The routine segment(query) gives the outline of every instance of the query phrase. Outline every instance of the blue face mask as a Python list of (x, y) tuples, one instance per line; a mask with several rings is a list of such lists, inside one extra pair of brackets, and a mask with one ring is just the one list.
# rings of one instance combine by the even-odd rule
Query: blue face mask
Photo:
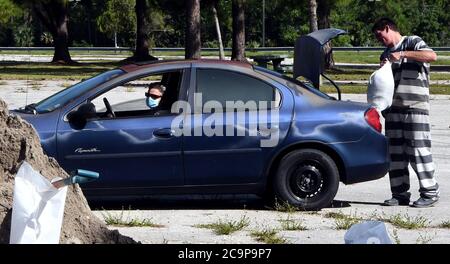
[(157, 99), (154, 99), (150, 97), (147, 97), (146, 99), (146, 103), (149, 108), (154, 108), (158, 106), (159, 105), (159, 101), (161, 100)]

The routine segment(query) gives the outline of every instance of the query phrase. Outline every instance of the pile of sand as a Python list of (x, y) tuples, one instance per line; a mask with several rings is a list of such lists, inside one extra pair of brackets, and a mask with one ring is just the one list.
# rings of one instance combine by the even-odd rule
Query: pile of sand
[[(14, 185), (14, 178), (21, 164), (25, 160), (36, 170), (48, 179), (52, 179), (56, 177), (68, 177), (67, 173), (59, 166), (56, 160), (45, 155), (42, 150), (38, 136), (32, 126), (19, 117), (10, 115), (6, 103), (0, 99), (0, 243), (9, 243)], [(134, 239), (120, 235), (117, 230), (112, 231), (107, 229), (106, 225), (92, 213), (84, 196), (78, 184), (68, 187), (63, 224), (61, 232), (60, 243), (135, 243)]]

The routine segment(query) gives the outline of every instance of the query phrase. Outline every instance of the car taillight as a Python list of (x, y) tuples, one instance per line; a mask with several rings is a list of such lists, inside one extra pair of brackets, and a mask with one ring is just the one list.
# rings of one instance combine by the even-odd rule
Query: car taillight
[(380, 117), (378, 112), (375, 108), (371, 108), (365, 112), (365, 118), (368, 124), (376, 130), (381, 133), (382, 129), (382, 126), (380, 122)]

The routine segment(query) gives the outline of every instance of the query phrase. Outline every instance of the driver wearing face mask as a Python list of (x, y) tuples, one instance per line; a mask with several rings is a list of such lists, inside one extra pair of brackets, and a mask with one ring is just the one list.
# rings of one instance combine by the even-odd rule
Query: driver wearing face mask
[(158, 82), (157, 83), (153, 83), (149, 85), (148, 90), (149, 91), (145, 93), (146, 98), (146, 102), (147, 106), (151, 109), (156, 109), (158, 106), (165, 91), (165, 86)]

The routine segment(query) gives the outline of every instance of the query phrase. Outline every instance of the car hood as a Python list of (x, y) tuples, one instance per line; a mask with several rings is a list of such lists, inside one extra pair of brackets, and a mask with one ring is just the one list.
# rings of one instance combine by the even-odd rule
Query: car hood
[(38, 133), (40, 137), (42, 133), (54, 133), (56, 132), (57, 122), (59, 114), (59, 111), (54, 111), (49, 113), (39, 114), (34, 114), (21, 112), (17, 110), (11, 110), (10, 113), (14, 115), (19, 116), (26, 121), (32, 125)]

